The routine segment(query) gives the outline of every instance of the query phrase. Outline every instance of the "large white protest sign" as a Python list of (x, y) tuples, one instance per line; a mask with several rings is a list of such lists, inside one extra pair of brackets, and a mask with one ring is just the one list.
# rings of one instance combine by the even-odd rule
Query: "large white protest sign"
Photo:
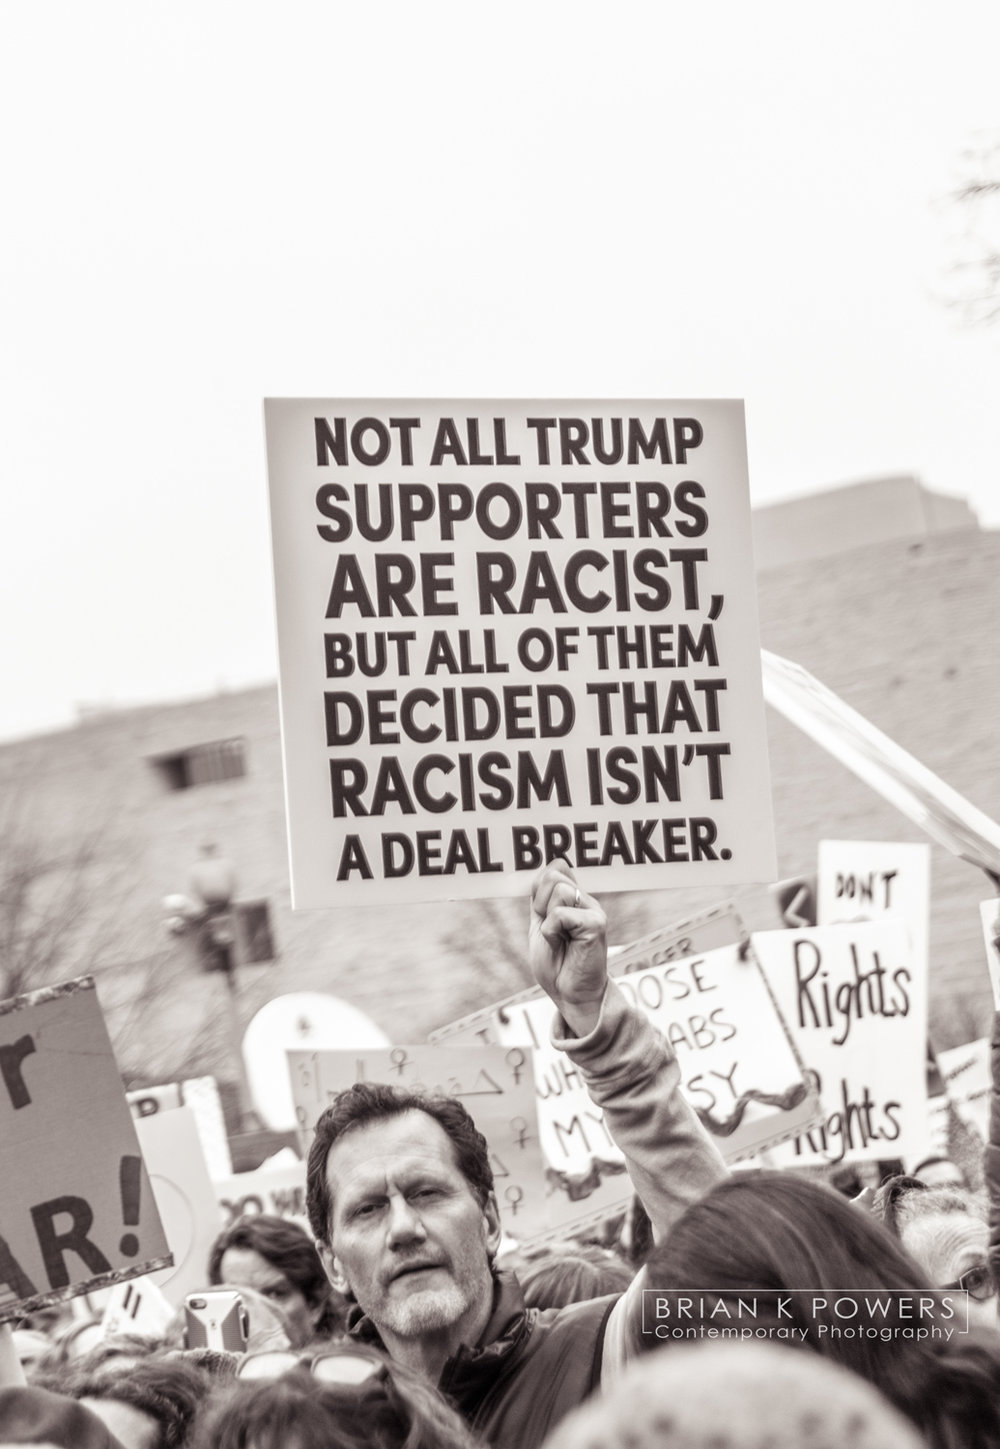
[(288, 1061), (294, 1099), (306, 1150), (317, 1118), (339, 1092), (359, 1081), (386, 1083), (416, 1093), (442, 1094), (460, 1099), (487, 1141), (497, 1198), (505, 1231), (522, 1241), (543, 1236), (553, 1226), (548, 1208), (548, 1186), (541, 1149), (530, 1051), (495, 1046), (450, 1044), (420, 1044), (383, 1049), (288, 1051)]
[[(746, 942), (718, 947), (701, 955), (677, 958), (668, 941), (652, 937), (629, 946), (616, 959), (617, 985), (661, 1030), (677, 1053), (683, 1090), (704, 1128), (729, 1162), (802, 1130), (816, 1119), (819, 1107), (758, 965)], [(626, 1208), (632, 1195), (624, 1160), (570, 1059), (549, 1040), (555, 1010), (548, 997), (523, 994), (435, 1033), (439, 1040), (487, 1039), (506, 1045), (530, 1045), (534, 1050), (540, 1137), (554, 1194), (550, 1208), (562, 1233), (574, 1232)], [(653, 961), (635, 972), (631, 965)]]
[(922, 1148), (927, 1132), (926, 1047), (927, 1019), (927, 980), (916, 965), (906, 927), (896, 918), (872, 922), (754, 934), (754, 947), (807, 1069), (816, 1075), (825, 1119), (803, 1135), (767, 1154), (776, 1165), (815, 1164), (905, 1156)]
[(837, 923), (891, 918), (901, 920), (909, 932), (913, 950), (915, 970), (924, 978), (929, 970), (930, 871), (930, 847), (923, 843), (820, 840), (818, 852), (817, 925), (822, 926)]
[(775, 863), (750, 525), (743, 407), (739, 401), (389, 401), (270, 399), (265, 404), (279, 654), (279, 678), (293, 898), (296, 907), (500, 896), (523, 893), (523, 877), (556, 855), (566, 855), (589, 891), (770, 880)]
[(167, 1266), (171, 1259), (92, 978), (82, 978), (0, 1003), (0, 1153), (0, 1323), (37, 1307)]

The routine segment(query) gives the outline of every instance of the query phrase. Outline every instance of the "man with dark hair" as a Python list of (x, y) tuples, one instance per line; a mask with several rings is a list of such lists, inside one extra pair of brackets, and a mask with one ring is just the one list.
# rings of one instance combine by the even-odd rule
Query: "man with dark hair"
[(410, 1111), (419, 1111), (435, 1119), (451, 1140), (457, 1165), (484, 1209), (495, 1188), (487, 1143), (463, 1104), (457, 1099), (412, 1092), (378, 1083), (357, 1083), (338, 1094), (333, 1104), (323, 1113), (316, 1128), (307, 1175), (307, 1197), (310, 1225), (318, 1242), (325, 1242), (331, 1207), (330, 1185), (325, 1172), (329, 1149), (348, 1129), (364, 1127)]
[[(307, 1168), (308, 1217), (333, 1286), (356, 1300), (349, 1332), (377, 1344), (439, 1386), (493, 1449), (536, 1449), (554, 1423), (599, 1384), (624, 1353), (626, 1319), (638, 1290), (546, 1312), (526, 1309), (516, 1279), (493, 1269), (502, 1231), (486, 1146), (461, 1103), (361, 1085), (342, 1094), (318, 1121)], [(678, 1089), (680, 1073), (671, 1047), (608, 978), (605, 915), (595, 900), (581, 891), (565, 861), (556, 860), (537, 876), (532, 889), (529, 953), (536, 979), (558, 1008), (553, 1040), (571, 1058), (626, 1158), (634, 1185), (659, 1232), (727, 1172)]]
[(344, 1299), (333, 1290), (310, 1235), (296, 1222), (269, 1214), (248, 1214), (237, 1219), (217, 1237), (210, 1251), (208, 1270), (210, 1283), (254, 1289), (282, 1310), (292, 1347), (302, 1347), (313, 1340), (330, 1338), (342, 1330), (345, 1313)]

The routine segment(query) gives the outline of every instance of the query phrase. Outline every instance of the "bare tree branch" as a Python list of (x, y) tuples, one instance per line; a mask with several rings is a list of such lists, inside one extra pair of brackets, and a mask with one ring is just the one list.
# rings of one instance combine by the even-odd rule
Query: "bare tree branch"
[(983, 135), (960, 156), (961, 177), (944, 199), (944, 208), (958, 223), (958, 229), (948, 242), (953, 257), (946, 265), (946, 305), (958, 311), (966, 323), (975, 326), (988, 325), (1000, 318), (1000, 136)]
[(166, 940), (150, 953), (150, 939), (143, 925), (129, 927), (126, 903), (135, 886), (135, 863), (115, 834), (112, 814), (92, 808), (86, 821), (60, 820), (57, 827), (45, 819), (28, 789), (12, 788), (0, 795), (0, 1000), (81, 975), (93, 975), (124, 1078), (148, 1083), (209, 1073), (225, 1053), (225, 1046), (217, 1040), (218, 1012), (182, 1010), (191, 1001), (189, 992), (182, 1000), (181, 1021), (168, 1031), (161, 1028), (171, 1001), (176, 1009), (178, 979), (198, 968), (178, 943)]

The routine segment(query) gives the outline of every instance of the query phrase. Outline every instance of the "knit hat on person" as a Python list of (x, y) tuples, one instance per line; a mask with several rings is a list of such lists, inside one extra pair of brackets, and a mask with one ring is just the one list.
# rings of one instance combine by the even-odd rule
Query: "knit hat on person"
[(545, 1442), (544, 1449), (846, 1449), (926, 1449), (921, 1437), (875, 1388), (854, 1374), (810, 1351), (771, 1343), (715, 1342), (662, 1347), (633, 1364), (606, 1394), (587, 1403), (565, 1418)]
[(0, 1389), (0, 1449), (10, 1445), (52, 1445), (64, 1449), (123, 1449), (121, 1443), (88, 1408), (75, 1400), (39, 1387), (30, 1386)]

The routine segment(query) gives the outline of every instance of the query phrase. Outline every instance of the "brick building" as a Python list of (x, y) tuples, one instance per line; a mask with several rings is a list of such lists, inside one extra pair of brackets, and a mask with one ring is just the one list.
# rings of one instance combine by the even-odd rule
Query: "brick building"
[[(397, 1041), (422, 1039), (429, 1030), (523, 985), (524, 903), (400, 907), (389, 914), (350, 909), (291, 913), (276, 688), (262, 687), (207, 698), (83, 717), (75, 728), (0, 744), (0, 798), (6, 887), (0, 925), (7, 942), (5, 993), (24, 987), (10, 972), (22, 960), (60, 979), (93, 969), (110, 1018), (123, 1075), (136, 1085), (211, 1069), (227, 1077), (222, 978), (199, 971), (189, 938), (173, 938), (164, 930), (163, 896), (185, 891), (201, 845), (212, 841), (238, 867), (239, 953), (244, 962), (274, 946), (273, 963), (240, 965), (239, 1009), (244, 1021), (271, 995), (325, 989), (356, 1004)], [(994, 629), (1000, 619), (1000, 533), (982, 531), (965, 505), (930, 493), (914, 480), (890, 478), (757, 510), (754, 519), (763, 646), (802, 665), (988, 815), (1000, 817), (1000, 678)], [(921, 833), (820, 748), (771, 711), (767, 712), (780, 875), (813, 872), (820, 837), (921, 841)], [(932, 847), (931, 1016), (935, 1044), (946, 1047), (986, 1033), (991, 1008), (977, 904), (992, 892), (984, 874)], [(675, 891), (608, 898), (613, 940), (625, 940), (698, 906), (734, 895), (750, 927), (775, 924), (766, 889)]]

